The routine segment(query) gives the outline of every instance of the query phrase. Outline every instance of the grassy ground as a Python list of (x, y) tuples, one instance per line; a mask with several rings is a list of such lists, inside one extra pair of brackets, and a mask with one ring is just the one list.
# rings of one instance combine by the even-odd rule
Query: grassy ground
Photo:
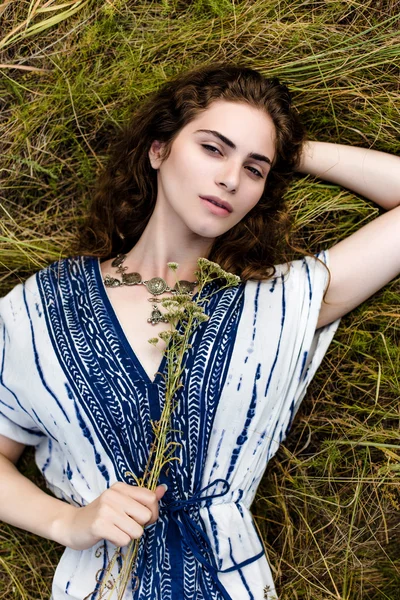
[[(120, 0), (55, 2), (6, 0), (0, 6), (1, 93), (0, 142), (1, 163), (0, 284), (2, 294), (39, 267), (69, 253), (96, 174), (104, 161), (111, 134), (143, 98), (169, 76), (195, 64), (225, 60), (244, 63), (288, 82), (312, 139), (350, 143), (400, 154), (400, 24), (398, 0), (335, 1), (267, 0), (139, 0), (134, 3)], [(268, 551), (282, 600), (359, 600), (400, 599), (400, 495), (399, 390), (400, 286), (397, 280), (345, 319), (310, 389), (289, 437), (269, 466), (253, 508)], [(329, 246), (377, 214), (377, 208), (341, 189), (309, 178), (298, 178), (288, 195), (298, 234), (310, 250)], [(49, 598), (52, 571), (60, 551), (57, 546), (3, 525), (0, 531), (0, 600)], [(32, 474), (30, 455), (23, 460), (23, 470)]]

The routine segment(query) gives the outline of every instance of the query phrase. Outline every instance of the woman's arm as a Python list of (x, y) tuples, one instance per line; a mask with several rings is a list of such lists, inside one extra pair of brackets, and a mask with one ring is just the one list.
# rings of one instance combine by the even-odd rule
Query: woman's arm
[(318, 323), (318, 327), (325, 325), (342, 316), (354, 308), (399, 274), (400, 270), (400, 158), (386, 153), (354, 147), (320, 142), (308, 142), (305, 146), (299, 171), (310, 174), (343, 186), (373, 201), (389, 211), (376, 219), (330, 249), (330, 264), (331, 280), (322, 306)]
[(20, 473), (13, 463), (18, 459), (24, 446), (0, 435), (0, 519), (13, 525), (78, 550), (88, 548), (105, 538), (117, 546), (125, 546), (134, 538), (138, 538), (142, 535), (144, 525), (154, 522), (158, 517), (158, 501), (164, 494), (165, 488), (160, 485), (154, 493), (147, 489), (131, 486), (124, 483), (117, 483), (107, 490), (91, 503), (82, 508), (72, 506), (44, 492)]
[(303, 152), (299, 172), (312, 175), (347, 188), (358, 194), (362, 195), (387, 210), (394, 208), (400, 204), (400, 157), (378, 151), (357, 147), (321, 142), (311, 142), (306, 143)]

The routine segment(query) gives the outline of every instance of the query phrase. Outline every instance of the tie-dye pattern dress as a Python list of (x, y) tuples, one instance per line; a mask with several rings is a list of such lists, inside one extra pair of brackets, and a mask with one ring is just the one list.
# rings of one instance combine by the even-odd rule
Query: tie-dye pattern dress
[[(278, 268), (275, 278), (261, 282), (252, 281), (214, 294), (206, 310), (211, 318), (196, 330), (185, 362), (184, 383), (174, 415), (170, 438), (177, 442), (178, 461), (172, 461), (163, 479), (170, 487), (160, 504), (160, 518), (144, 532), (137, 563), (138, 588), (128, 587), (124, 599), (145, 600), (260, 600), (275, 598), (274, 581), (249, 509), (266, 466), (287, 433), (300, 402), (334, 334), (337, 323), (315, 330), (327, 278), (327, 268), (312, 257)], [(86, 506), (116, 481), (134, 482), (128, 473), (142, 473), (152, 440), (151, 420), (158, 420), (163, 405), (165, 356), (154, 380), (150, 380), (129, 344), (106, 294), (97, 258), (80, 257), (62, 260), (39, 272), (0, 301), (0, 433), (12, 439), (36, 447), (36, 461), (51, 491), (59, 498), (78, 506)], [(114, 548), (105, 542), (83, 552), (67, 548), (57, 568), (53, 585), (53, 600), (99, 600), (97, 577)]]

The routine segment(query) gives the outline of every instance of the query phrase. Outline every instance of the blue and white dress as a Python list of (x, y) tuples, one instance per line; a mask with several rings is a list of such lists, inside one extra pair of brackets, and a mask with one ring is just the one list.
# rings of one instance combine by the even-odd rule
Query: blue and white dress
[[(160, 518), (144, 532), (137, 563), (138, 589), (127, 588), (125, 600), (271, 600), (276, 596), (270, 569), (250, 513), (250, 507), (265, 468), (286, 435), (304, 393), (332, 339), (338, 322), (315, 331), (328, 271), (322, 263), (309, 257), (278, 268), (274, 278), (260, 282), (252, 281), (215, 293), (206, 309), (210, 319), (195, 331), (186, 360), (184, 379), (170, 434), (177, 445), (178, 461), (172, 461), (164, 479), (170, 487), (160, 504)], [(152, 440), (151, 420), (158, 420), (163, 406), (165, 357), (153, 382), (149, 378), (126, 339), (105, 291), (98, 259), (81, 257), (61, 260), (16, 287), (0, 303), (0, 434), (36, 448), (36, 461), (51, 491), (59, 498), (78, 506), (86, 506), (116, 481), (134, 482), (127, 473), (142, 474)], [(84, 552), (66, 548), (54, 578), (52, 600), (99, 600), (97, 577), (114, 548), (106, 541)]]

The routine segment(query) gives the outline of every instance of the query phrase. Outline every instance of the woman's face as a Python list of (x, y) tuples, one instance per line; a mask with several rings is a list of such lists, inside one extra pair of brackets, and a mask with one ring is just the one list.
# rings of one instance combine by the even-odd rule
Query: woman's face
[(245, 103), (217, 100), (181, 130), (173, 142), (169, 156), (162, 161), (162, 148), (158, 142), (153, 143), (149, 154), (152, 166), (158, 170), (158, 191), (156, 209), (165, 208), (164, 214), (177, 219), (191, 232), (206, 238), (214, 238), (226, 232), (239, 222), (258, 202), (263, 192), (268, 174), (275, 156), (275, 128), (271, 119), (267, 114)]

